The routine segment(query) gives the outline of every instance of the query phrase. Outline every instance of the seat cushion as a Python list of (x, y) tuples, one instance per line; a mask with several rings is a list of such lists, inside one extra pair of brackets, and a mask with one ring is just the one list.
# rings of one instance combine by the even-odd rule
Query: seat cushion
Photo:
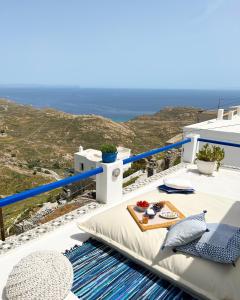
[(205, 212), (199, 214), (190, 216), (180, 221), (174, 225), (170, 227), (165, 240), (162, 248), (169, 247), (173, 247), (185, 245), (197, 239), (202, 236), (202, 235), (207, 229), (207, 227), (205, 219), (205, 215), (206, 211), (203, 211)]
[(240, 202), (232, 199), (228, 199), (219, 196), (196, 192), (195, 194), (181, 195), (183, 194), (164, 194), (154, 190), (101, 212), (82, 222), (79, 226), (81, 230), (79, 234), (82, 235), (82, 230), (87, 233), (116, 249), (138, 263), (143, 265), (159, 275), (172, 281), (181, 287), (187, 289), (199, 299), (226, 300), (239, 300), (240, 290), (239, 277), (240, 279), (240, 260), (237, 261), (235, 268), (228, 264), (222, 264), (213, 262), (196, 256), (190, 255), (180, 252), (175, 253), (170, 249), (160, 250), (166, 236), (167, 230), (162, 228), (142, 232), (132, 217), (127, 209), (127, 205), (134, 205), (138, 201), (145, 199), (151, 202), (169, 201), (176, 207), (186, 216), (197, 214), (207, 208), (206, 220), (210, 223), (225, 223), (234, 226), (240, 227), (240, 220), (239, 216), (240, 206)]
[(37, 251), (39, 252), (34, 252), (22, 259), (13, 269), (8, 278), (6, 286), (6, 295), (9, 300), (37, 300), (62, 300), (66, 298), (72, 286), (73, 278), (73, 270), (70, 261), (63, 255), (54, 251)]
[(224, 224), (213, 223), (207, 225), (209, 231), (204, 233), (200, 238), (186, 245), (176, 247), (176, 250), (213, 261), (227, 264), (236, 262), (240, 255), (240, 228)]

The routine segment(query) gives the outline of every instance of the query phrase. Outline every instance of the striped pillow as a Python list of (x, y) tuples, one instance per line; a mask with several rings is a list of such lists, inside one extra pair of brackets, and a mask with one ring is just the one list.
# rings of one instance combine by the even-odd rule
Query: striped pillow
[(232, 226), (225, 224), (217, 224), (207, 224), (209, 231), (204, 233), (200, 238), (185, 245), (180, 246), (176, 247), (175, 251), (179, 251), (204, 258), (213, 261), (227, 264), (232, 263), (234, 264), (240, 255), (240, 228)]

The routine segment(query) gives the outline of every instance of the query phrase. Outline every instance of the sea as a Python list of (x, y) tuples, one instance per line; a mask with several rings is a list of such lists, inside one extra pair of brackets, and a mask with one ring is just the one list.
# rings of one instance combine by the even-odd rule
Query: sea
[(73, 114), (95, 114), (103, 116), (119, 122), (127, 121), (137, 116), (147, 114), (152, 114), (157, 112), (167, 106), (185, 106), (198, 107), (204, 109), (216, 109), (218, 106), (223, 107), (240, 104), (240, 90), (190, 90), (183, 89), (179, 90), (175, 89), (145, 89), (91, 88), (52, 86), (0, 86), (0, 97), (6, 98), (14, 101), (18, 103), (31, 105), (38, 108), (52, 108)]

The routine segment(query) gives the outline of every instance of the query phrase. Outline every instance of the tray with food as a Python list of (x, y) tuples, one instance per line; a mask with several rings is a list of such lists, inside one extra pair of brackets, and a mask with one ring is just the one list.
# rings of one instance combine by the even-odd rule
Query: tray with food
[(151, 203), (145, 200), (143, 201), (139, 201), (134, 205), (128, 205), (127, 208), (133, 218), (142, 231), (153, 229), (162, 228), (167, 228), (174, 224), (181, 219), (185, 218), (184, 214), (175, 207), (171, 202), (167, 201), (162, 201), (155, 203)]

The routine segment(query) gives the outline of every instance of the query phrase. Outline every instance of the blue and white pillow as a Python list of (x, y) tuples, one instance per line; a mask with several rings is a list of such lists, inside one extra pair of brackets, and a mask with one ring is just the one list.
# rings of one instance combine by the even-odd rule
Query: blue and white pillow
[(205, 212), (199, 214), (190, 216), (180, 221), (174, 225), (170, 227), (165, 240), (163, 244), (162, 249), (166, 247), (173, 247), (185, 245), (197, 239), (202, 236), (202, 235), (207, 229), (207, 225), (205, 219), (205, 215), (206, 211), (203, 211)]
[(207, 225), (209, 231), (204, 233), (200, 238), (185, 245), (179, 246), (174, 249), (177, 251), (179, 251), (204, 258), (213, 261), (227, 264), (236, 262), (240, 255), (240, 228), (232, 226), (225, 224), (217, 224), (207, 224)]

